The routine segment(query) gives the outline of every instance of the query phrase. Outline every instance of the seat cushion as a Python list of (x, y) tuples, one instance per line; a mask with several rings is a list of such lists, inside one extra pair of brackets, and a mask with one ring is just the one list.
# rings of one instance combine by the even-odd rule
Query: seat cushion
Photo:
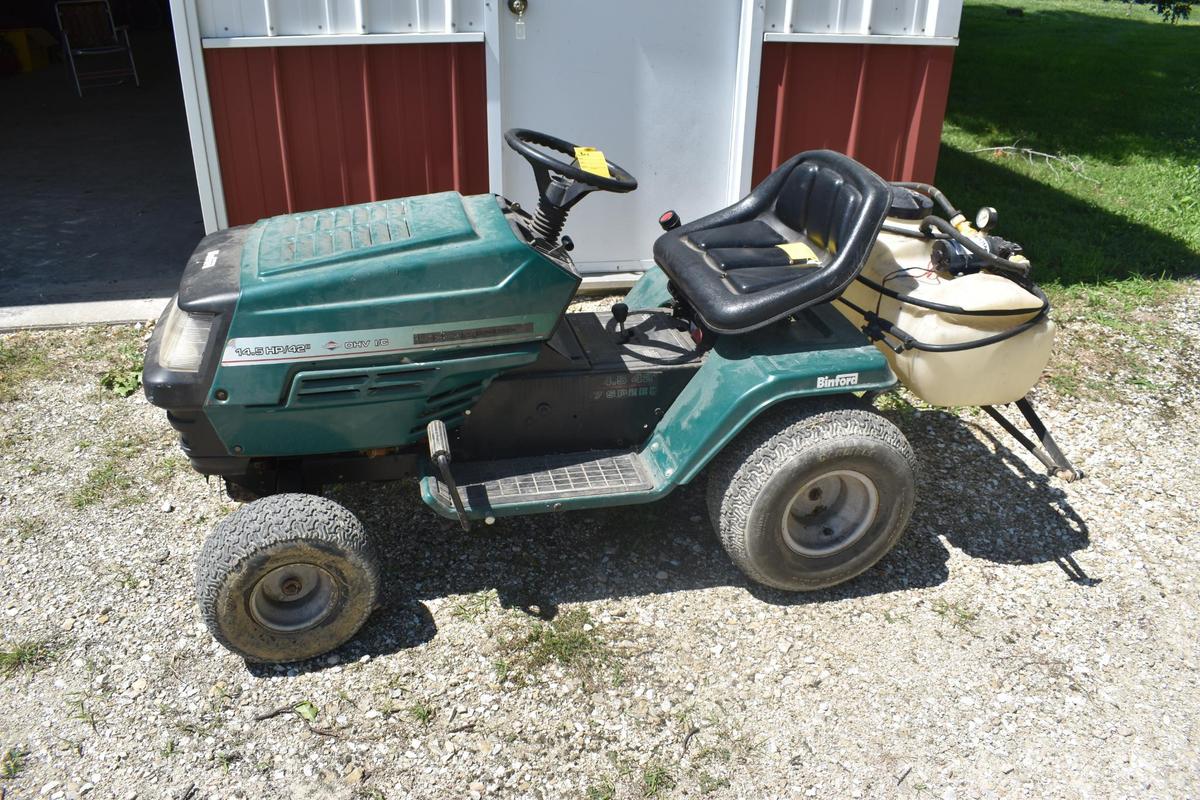
[(813, 269), (813, 266), (786, 266), (784, 267), (755, 267), (740, 269), (727, 274), (726, 279), (730, 285), (740, 293), (750, 293), (764, 290), (790, 282), (796, 277), (793, 270), (800, 269)]
[(763, 221), (757, 220), (696, 231), (688, 237), (701, 250), (709, 250), (715, 248), (758, 248), (769, 247), (786, 242), (785, 238)]
[[(860, 273), (888, 211), (891, 193), (888, 184), (861, 164), (833, 151), (812, 151), (798, 155), (778, 168), (737, 204), (662, 235), (654, 245), (655, 260), (706, 326), (720, 333), (738, 333), (756, 329), (812, 305), (833, 299)], [(787, 242), (811, 242), (821, 259), (818, 265), (795, 264), (778, 245)]]
[(762, 248), (723, 248), (708, 251), (707, 255), (720, 268), (726, 270), (750, 267), (778, 267), (790, 265), (790, 258), (784, 251), (776, 246)]

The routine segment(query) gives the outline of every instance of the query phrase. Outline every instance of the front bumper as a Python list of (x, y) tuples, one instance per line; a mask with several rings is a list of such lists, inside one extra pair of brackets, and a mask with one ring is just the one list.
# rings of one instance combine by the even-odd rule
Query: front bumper
[[(195, 469), (204, 474), (241, 475), (248, 469), (249, 459), (232, 454), (220, 439), (204, 412), (222, 350), (240, 295), (242, 248), (250, 227), (242, 226), (217, 232), (202, 239), (188, 261), (178, 294), (164, 311), (148, 345), (143, 372), (144, 393), (150, 403), (167, 411), (168, 422), (180, 433), (180, 444)], [(164, 365), (168, 360), (164, 351), (168, 318), (178, 306), (178, 313), (206, 315), (212, 322), (198, 367), (194, 370), (171, 369)]]

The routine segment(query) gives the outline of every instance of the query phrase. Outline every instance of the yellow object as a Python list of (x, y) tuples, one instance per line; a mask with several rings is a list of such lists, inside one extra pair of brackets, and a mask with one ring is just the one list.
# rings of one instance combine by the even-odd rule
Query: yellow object
[(576, 159), (581, 169), (587, 172), (606, 178), (612, 177), (603, 152), (593, 147), (582, 147), (576, 146), (574, 150)]
[(49, 59), (48, 54), (51, 47), (55, 45), (55, 39), (43, 29), (37, 28), (20, 28), (0, 31), (0, 38), (4, 38), (11, 46), (20, 66), (21, 72), (28, 72), (48, 67)]
[[(877, 344), (903, 384), (925, 402), (938, 406), (971, 406), (1000, 404), (1021, 399), (1038, 380), (1050, 356), (1055, 327), (1047, 317), (1018, 335), (996, 343), (960, 352), (930, 352), (913, 349), (897, 354), (889, 347)], [(862, 275), (895, 291), (928, 301), (973, 310), (1036, 309), (1042, 301), (1012, 281), (985, 271), (956, 277), (931, 270), (931, 242), (884, 232), (880, 233)], [(998, 316), (972, 316), (935, 311), (899, 302), (855, 281), (844, 291), (844, 297), (864, 309), (873, 310), (916, 339), (931, 344), (953, 344), (973, 341), (1005, 331), (1030, 319), (1033, 313)], [(832, 305), (859, 327), (864, 319), (843, 304), (836, 302)]]
[(776, 246), (786, 254), (792, 264), (818, 263), (819, 259), (813, 250), (805, 242), (789, 242)]

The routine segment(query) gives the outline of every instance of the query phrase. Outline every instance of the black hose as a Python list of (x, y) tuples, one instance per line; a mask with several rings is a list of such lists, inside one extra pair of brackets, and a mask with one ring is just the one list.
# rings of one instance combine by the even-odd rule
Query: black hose
[(967, 342), (937, 345), (914, 341), (913, 348), (927, 352), (959, 352), (983, 347), (1009, 339), (1039, 324), (1043, 315), (1039, 315), (1015, 327), (991, 336)]
[(944, 238), (949, 238), (943, 236), (937, 235), (917, 229), (901, 226), (891, 225), (885, 222), (881, 228), (882, 231), (898, 235), (925, 240)]
[(903, 330), (874, 312), (865, 310), (843, 297), (835, 298), (864, 318), (868, 329), (874, 328), (877, 333), (868, 335), (874, 340), (881, 340), (887, 335), (901, 343), (901, 350), (913, 349), (928, 352), (959, 352), (983, 347), (1009, 339), (1033, 327), (1044, 319), (1049, 311), (1049, 304), (1038, 290), (1046, 304), (1032, 318), (1023, 323), (996, 334), (967, 342), (944, 344), (932, 344), (919, 341)]
[(935, 311), (963, 316), (997, 317), (1002, 316), (1017, 316), (1042, 312), (1049, 309), (1049, 301), (1037, 286), (1031, 286), (1026, 289), (1043, 301), (1042, 305), (1034, 308), (977, 310), (971, 310), (917, 298), (910, 295), (902, 294), (877, 283), (861, 274), (856, 279), (873, 290), (900, 302)]
[(957, 216), (961, 215), (961, 212), (951, 204), (947, 197), (937, 188), (929, 184), (917, 182), (894, 182), (893, 185), (915, 190), (929, 197), (940, 206), (947, 213), (948, 217), (952, 219)]

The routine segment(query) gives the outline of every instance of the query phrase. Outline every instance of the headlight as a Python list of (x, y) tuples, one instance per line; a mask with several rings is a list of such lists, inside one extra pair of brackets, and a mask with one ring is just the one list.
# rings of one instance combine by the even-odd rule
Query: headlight
[(197, 372), (201, 364), (214, 318), (213, 315), (188, 313), (179, 309), (176, 301), (173, 301), (171, 309), (167, 316), (159, 358), (161, 366), (169, 370), (183, 372)]

